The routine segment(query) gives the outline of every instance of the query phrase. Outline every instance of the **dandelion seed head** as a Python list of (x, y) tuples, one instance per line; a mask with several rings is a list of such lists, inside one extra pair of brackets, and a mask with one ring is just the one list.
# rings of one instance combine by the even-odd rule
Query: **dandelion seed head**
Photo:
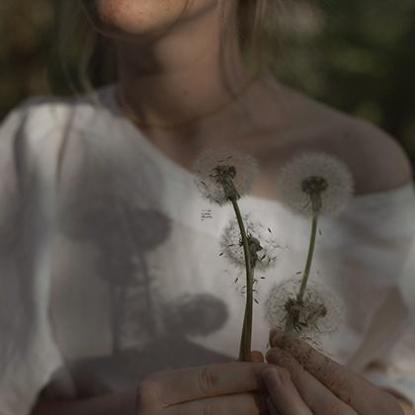
[(305, 339), (315, 339), (322, 335), (330, 334), (336, 331), (343, 322), (344, 310), (343, 302), (329, 289), (324, 285), (311, 279), (308, 285), (302, 303), (299, 304), (297, 298), (301, 284), (301, 278), (295, 277), (273, 286), (270, 291), (264, 303), (265, 313), (266, 318), (270, 326), (284, 330), (289, 315), (297, 315), (298, 325), (295, 329), (298, 336)]
[[(258, 174), (259, 170), (257, 161), (250, 156), (225, 147), (219, 147), (206, 150), (202, 152), (193, 165), (193, 169), (197, 176), (196, 180), (196, 184), (203, 196), (211, 202), (223, 205), (229, 202), (229, 197), (233, 196), (237, 199), (249, 193)], [(232, 180), (232, 184), (228, 183)]]
[(336, 215), (342, 212), (349, 202), (353, 194), (353, 177), (347, 165), (337, 158), (331, 155), (323, 153), (306, 153), (296, 157), (281, 168), (277, 181), (278, 192), (282, 202), (295, 211), (310, 217), (317, 210), (320, 214)]
[[(281, 248), (273, 234), (269, 232), (267, 227), (263, 226), (260, 222), (253, 220), (248, 215), (244, 215), (243, 220), (248, 238), (248, 244), (251, 255), (255, 261), (253, 265), (260, 270), (264, 270), (272, 266), (276, 263), (278, 256), (278, 252)], [(231, 262), (239, 267), (245, 267), (245, 259), (243, 246), (238, 223), (236, 219), (232, 219), (224, 230), (221, 240), (221, 251)]]

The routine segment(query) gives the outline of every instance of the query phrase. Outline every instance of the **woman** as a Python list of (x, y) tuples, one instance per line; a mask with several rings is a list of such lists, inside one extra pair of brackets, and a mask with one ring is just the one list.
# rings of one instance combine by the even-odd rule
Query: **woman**
[[(118, 83), (97, 91), (92, 102), (90, 96), (71, 100), (31, 99), (11, 113), (1, 129), (2, 207), (2, 280), (0, 413), (9, 414), (197, 414), (257, 414), (264, 401), (257, 397), (269, 395), (268, 410), (287, 415), (338, 413), (401, 415), (415, 395), (409, 380), (413, 374), (390, 373), (387, 366), (399, 361), (395, 349), (409, 344), (408, 312), (398, 289), (400, 268), (413, 233), (403, 218), (414, 208), (410, 166), (402, 150), (384, 133), (369, 124), (341, 114), (277, 83), (266, 70), (249, 71), (242, 56), (242, 47), (258, 52), (254, 27), (261, 27), (261, 18), (277, 10), (275, 0), (165, 0), (86, 0), (82, 3), (93, 27), (117, 47)], [(240, 328), (243, 302), (235, 292), (226, 264), (217, 260), (219, 236), (230, 212), (208, 205), (198, 196), (189, 170), (201, 147), (225, 144), (256, 156), (263, 169), (251, 195), (241, 202), (243, 208), (259, 215), (290, 248), (273, 279), (292, 274), (303, 257), (306, 224), (280, 206), (274, 182), (279, 166), (298, 151), (311, 150), (330, 152), (345, 161), (351, 168), (356, 184), (357, 199), (342, 220), (327, 224), (329, 235), (321, 251), (321, 267), (327, 271), (327, 280), (344, 299), (348, 311), (346, 328), (323, 345), (341, 365), (310, 349), (303, 343), (286, 344), (277, 332), (272, 333), (268, 362), (232, 362)], [(264, 353), (269, 330), (259, 307), (254, 325), (254, 347)], [(12, 318), (5, 317), (8, 303), (18, 310)]]

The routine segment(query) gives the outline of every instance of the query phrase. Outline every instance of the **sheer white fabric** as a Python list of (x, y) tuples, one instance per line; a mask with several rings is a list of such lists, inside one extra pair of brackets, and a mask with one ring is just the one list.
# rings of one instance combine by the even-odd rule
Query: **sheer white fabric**
[(48, 314), (53, 226), (55, 208), (53, 161), (56, 143), (52, 141), (47, 145), (43, 140), (42, 131), (44, 126), (37, 120), (34, 131), (38, 131), (41, 135), (32, 134), (33, 126), (27, 118), (29, 109), (24, 106), (11, 113), (0, 129), (0, 337), (0, 414), (24, 414), (28, 412), (32, 403), (40, 389), (48, 380), (54, 370), (62, 364), (61, 355), (53, 339)]
[[(83, 98), (69, 101), (42, 99), (28, 101), (11, 113), (0, 130), (0, 276), (0, 415), (27, 415), (41, 389), (48, 383), (47, 393), (62, 398), (79, 398), (135, 387), (139, 380), (154, 371), (229, 360), (237, 357), (244, 302), (240, 291), (243, 272), (220, 255), (220, 236), (232, 215), (230, 207), (221, 208), (210, 204), (199, 195), (192, 174), (165, 157), (128, 121), (121, 117), (113, 95), (113, 87), (98, 91), (99, 105)], [(391, 388), (415, 400), (415, 360), (414, 321), (410, 320), (410, 309), (415, 310), (415, 293), (408, 254), (415, 232), (415, 198), (412, 183), (395, 190), (356, 197), (341, 218), (322, 220), (313, 277), (323, 281), (335, 291), (345, 304), (345, 322), (336, 334), (321, 339), (321, 347), (334, 358), (360, 372), (379, 385)], [(265, 318), (265, 299), (272, 285), (295, 275), (303, 266), (310, 223), (290, 212), (277, 202), (248, 196), (241, 201), (242, 210), (271, 229), (281, 248), (275, 267), (260, 274), (267, 278), (259, 282), (254, 327), (254, 349), (266, 351), (269, 326)]]

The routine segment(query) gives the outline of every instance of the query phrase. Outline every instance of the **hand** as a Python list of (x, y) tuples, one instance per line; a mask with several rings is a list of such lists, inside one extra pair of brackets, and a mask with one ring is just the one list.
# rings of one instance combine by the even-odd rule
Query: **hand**
[(268, 362), (278, 366), (270, 367), (263, 371), (264, 380), (272, 403), (279, 415), (323, 415), (327, 414), (346, 415), (404, 415), (404, 411), (396, 399), (388, 393), (377, 388), (359, 376), (315, 350), (301, 340), (292, 337), (284, 336), (280, 331), (272, 331), (270, 338), (271, 347), (266, 356)]
[[(217, 364), (200, 367), (182, 369), (154, 374), (140, 384), (137, 395), (137, 415), (193, 415), (197, 414), (212, 415), (259, 415), (261, 411), (261, 402), (259, 398), (264, 389), (262, 383), (261, 372), (269, 365), (265, 363), (243, 362), (230, 362), (232, 363)], [(256, 353), (251, 359), (258, 361), (260, 356)]]

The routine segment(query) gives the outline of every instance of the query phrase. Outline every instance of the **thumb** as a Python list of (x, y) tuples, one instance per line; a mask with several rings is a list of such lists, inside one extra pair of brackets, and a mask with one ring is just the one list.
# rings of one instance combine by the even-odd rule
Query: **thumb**
[(262, 353), (258, 351), (251, 351), (250, 360), (251, 362), (258, 363), (264, 363), (265, 361), (264, 357)]

